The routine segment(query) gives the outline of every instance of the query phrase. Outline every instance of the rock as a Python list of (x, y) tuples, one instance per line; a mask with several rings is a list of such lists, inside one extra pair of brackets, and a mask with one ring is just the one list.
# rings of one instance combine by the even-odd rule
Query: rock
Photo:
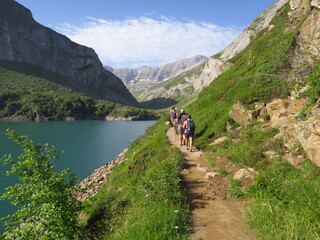
[(183, 59), (172, 63), (168, 63), (159, 67), (141, 67), (132, 69), (124, 68), (116, 68), (104, 67), (109, 70), (121, 79), (126, 85), (131, 84), (136, 84), (149, 82), (152, 83), (161, 82), (175, 77), (183, 72), (195, 67), (203, 62), (208, 60), (208, 57), (198, 55), (193, 57)]
[(270, 127), (276, 127), (288, 124), (292, 124), (297, 122), (296, 118), (300, 112), (303, 108), (304, 104), (303, 100), (292, 99), (294, 100), (288, 99), (276, 99), (269, 103), (265, 106), (270, 117)]
[(235, 173), (233, 178), (236, 180), (240, 180), (249, 178), (252, 179), (253, 179), (256, 174), (255, 170), (252, 168), (243, 168), (239, 170)]
[[(320, 166), (320, 120), (315, 120), (311, 122), (304, 122), (296, 124), (285, 126), (281, 128), (280, 133), (283, 138), (285, 146), (289, 151), (295, 148), (295, 146), (301, 144), (302, 149), (306, 155), (315, 165)], [(289, 159), (287, 160), (290, 162), (296, 162)]]
[(122, 153), (121, 153), (115, 158), (108, 163), (97, 169), (89, 176), (82, 181), (81, 181), (78, 186), (83, 190), (78, 193), (77, 198), (80, 201), (84, 201), (89, 198), (97, 194), (101, 187), (106, 183), (109, 178), (111, 171), (122, 162), (125, 161), (124, 154), (127, 150), (126, 148)]
[(228, 70), (232, 65), (228, 61), (237, 54), (246, 48), (254, 37), (262, 30), (268, 27), (271, 21), (274, 17), (279, 9), (289, 1), (287, 0), (278, 0), (270, 6), (263, 12), (242, 32), (238, 38), (229, 45), (221, 52), (221, 56), (217, 57), (211, 57), (204, 68), (200, 76), (194, 82), (194, 86), (195, 90), (199, 90), (209, 85), (213, 81), (221, 74)]
[(183, 169), (180, 173), (183, 175), (186, 175), (190, 173), (191, 172), (187, 169)]
[(286, 153), (285, 156), (286, 160), (292, 165), (296, 167), (300, 167), (301, 163), (305, 160), (305, 157), (303, 155), (299, 155), (297, 156), (291, 153)]
[(213, 178), (219, 173), (215, 172), (207, 172), (205, 176), (205, 179)]
[[(36, 71), (42, 71), (49, 75), (55, 73), (54, 81), (77, 92), (83, 93), (94, 98), (103, 99), (130, 105), (138, 105), (138, 103), (125, 86), (120, 79), (110, 72), (104, 69), (95, 51), (91, 48), (86, 47), (73, 42), (68, 38), (38, 23), (34, 20), (30, 11), (15, 1), (10, 1), (10, 5), (5, 3), (9, 1), (0, 1), (0, 9), (6, 8), (6, 14), (1, 17), (0, 30), (1, 34), (0, 41), (0, 60), (16, 62), (34, 65), (43, 68)], [(13, 19), (19, 19), (18, 22)]]
[(271, 159), (277, 156), (278, 156), (276, 152), (270, 150), (270, 151), (263, 152), (263, 155), (267, 158)]
[(250, 112), (247, 110), (245, 108), (241, 103), (238, 103), (234, 105), (229, 113), (230, 119), (231, 117), (234, 121), (243, 126), (248, 126), (252, 120), (252, 116)]
[(265, 103), (261, 103), (257, 102), (255, 104), (255, 109), (252, 111), (251, 116), (254, 118), (258, 118), (259, 116), (264, 114), (267, 113), (265, 105), (266, 107), (266, 104)]
[(312, 0), (311, 2), (311, 6), (313, 6), (319, 9), (320, 9), (320, 0)]
[(293, 9), (293, 11), (299, 8), (300, 4), (301, 4), (301, 0), (290, 0), (290, 7), (292, 11)]
[(210, 143), (210, 145), (216, 145), (226, 141), (229, 139), (227, 136), (226, 136), (219, 138), (214, 141), (215, 142)]

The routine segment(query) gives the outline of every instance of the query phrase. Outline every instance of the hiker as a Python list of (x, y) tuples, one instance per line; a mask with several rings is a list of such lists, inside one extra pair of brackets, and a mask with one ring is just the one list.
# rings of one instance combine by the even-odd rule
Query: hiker
[(172, 108), (170, 111), (171, 118), (171, 122), (174, 127), (176, 124), (177, 113), (175, 109), (176, 108)]
[(189, 113), (187, 116), (187, 120), (183, 122), (183, 127), (185, 130), (185, 138), (187, 150), (191, 150), (189, 151), (192, 152), (193, 138), (195, 130), (195, 124), (193, 120), (191, 120), (191, 116)]
[(178, 136), (179, 134), (180, 146), (181, 146), (185, 144), (185, 137), (184, 133), (185, 131), (183, 127), (183, 123), (187, 120), (187, 115), (188, 115), (183, 108), (181, 108), (180, 113), (178, 116), (176, 120), (176, 124), (178, 125), (177, 130)]

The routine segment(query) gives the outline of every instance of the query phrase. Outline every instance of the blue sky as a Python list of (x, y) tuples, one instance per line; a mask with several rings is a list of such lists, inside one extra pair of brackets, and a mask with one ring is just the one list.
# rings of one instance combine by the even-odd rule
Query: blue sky
[(115, 67), (137, 67), (145, 65), (152, 66), (157, 66), (199, 54), (209, 57), (219, 52), (229, 44), (263, 11), (276, 0), (248, 0), (244, 1), (234, 0), (225, 1), (201, 0), (161, 0), (156, 1), (150, 0), (91, 0), (16, 0), (18, 2), (31, 10), (36, 21), (65, 35), (77, 43), (91, 47), (96, 51), (103, 64)]

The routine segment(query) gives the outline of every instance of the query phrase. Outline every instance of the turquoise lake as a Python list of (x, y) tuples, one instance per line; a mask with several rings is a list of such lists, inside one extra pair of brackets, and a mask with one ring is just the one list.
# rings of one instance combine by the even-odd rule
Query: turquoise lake
[[(5, 133), (7, 129), (15, 130), (18, 135), (26, 135), (36, 143), (47, 143), (55, 146), (57, 150), (64, 150), (60, 160), (56, 162), (56, 169), (61, 170), (67, 168), (82, 180), (89, 175), (96, 169), (105, 164), (114, 158), (120, 153), (133, 141), (139, 136), (143, 134), (148, 127), (155, 123), (155, 121), (95, 121), (60, 121), (38, 122), (0, 122), (0, 157), (10, 153), (16, 157), (21, 152), (20, 147), (15, 143), (8, 139)], [(6, 176), (6, 168), (0, 164), (0, 195), (5, 191), (5, 187), (15, 183), (15, 178)], [(8, 202), (0, 201), (0, 218), (5, 216), (12, 212), (13, 208)], [(3, 232), (2, 224), (0, 224), (0, 233)]]

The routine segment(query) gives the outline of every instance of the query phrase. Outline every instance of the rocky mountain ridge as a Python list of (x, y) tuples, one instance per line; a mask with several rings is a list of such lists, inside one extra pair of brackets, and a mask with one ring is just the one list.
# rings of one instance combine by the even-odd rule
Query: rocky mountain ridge
[(184, 72), (193, 68), (197, 66), (203, 62), (208, 60), (208, 58), (200, 55), (196, 55), (196, 56), (188, 58), (183, 59), (179, 61), (174, 62), (165, 64), (159, 67), (150, 67), (146, 66), (137, 68), (113, 68), (109, 66), (105, 66), (105, 68), (113, 73), (121, 79), (126, 85), (130, 85), (142, 83), (156, 83), (168, 80), (173, 78)]
[[(24, 63), (42, 67), (44, 71), (56, 73), (62, 77), (60, 79), (56, 79), (56, 83), (97, 99), (103, 99), (129, 105), (137, 105), (137, 102), (118, 77), (104, 69), (97, 55), (93, 49), (75, 43), (66, 37), (38, 23), (32, 18), (32, 12), (13, 0), (2, 0), (0, 3), (0, 60), (10, 62), (13, 66), (16, 63)], [(31, 73), (36, 75), (38, 73)]]
[(238, 38), (234, 41), (218, 54), (210, 58), (203, 70), (201, 75), (192, 83), (196, 91), (200, 90), (204, 87), (209, 85), (213, 80), (228, 69), (230, 65), (228, 61), (238, 53), (245, 49), (249, 44), (252, 39), (263, 29), (269, 26), (270, 22), (274, 17), (279, 9), (290, 0), (277, 0), (258, 16), (255, 19), (241, 34)]
[(248, 46), (252, 39), (263, 29), (269, 27), (271, 21), (274, 17), (279, 9), (290, 0), (278, 0), (264, 11), (248, 26), (236, 40), (219, 53), (211, 57), (206, 61), (202, 62), (201, 69), (199, 69), (199, 65), (177, 76), (173, 79), (168, 80), (166, 84), (160, 83), (151, 86), (145, 85), (143, 91), (133, 85), (129, 87), (130, 90), (137, 99), (141, 102), (146, 103), (149, 107), (156, 106), (157, 108), (166, 107), (199, 92), (213, 81), (220, 75), (230, 68), (232, 64), (229, 60)]

